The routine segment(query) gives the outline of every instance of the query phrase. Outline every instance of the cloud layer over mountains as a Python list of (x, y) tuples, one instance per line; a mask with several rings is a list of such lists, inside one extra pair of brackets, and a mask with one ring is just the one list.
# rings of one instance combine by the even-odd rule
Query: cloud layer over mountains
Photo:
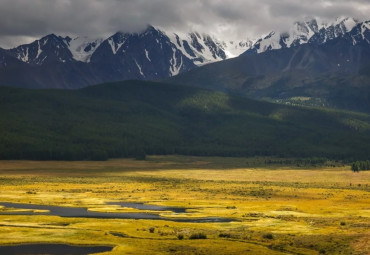
[(339, 16), (349, 16), (364, 20), (369, 19), (370, 5), (368, 0), (314, 0), (308, 1), (302, 0), (186, 0), (74, 0), (1, 0), (0, 5), (0, 47), (9, 47), (31, 41), (35, 38), (51, 33), (66, 35), (86, 35), (103, 36), (118, 31), (132, 32), (144, 29), (149, 24), (179, 31), (206, 31), (232, 39), (239, 38), (239, 39), (252, 38), (272, 30), (283, 31), (291, 26), (294, 21), (301, 20), (305, 17), (314, 17), (331, 20)]

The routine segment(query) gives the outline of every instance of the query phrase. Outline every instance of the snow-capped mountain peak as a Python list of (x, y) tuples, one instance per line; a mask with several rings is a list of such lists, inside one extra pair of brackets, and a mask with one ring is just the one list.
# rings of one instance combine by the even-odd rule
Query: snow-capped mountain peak
[(39, 40), (34, 41), (33, 43), (20, 46), (10, 50), (11, 54), (20, 60), (28, 64), (41, 65), (45, 62), (55, 61), (64, 62), (62, 63), (73, 60), (72, 55), (67, 46), (64, 42), (64, 38), (54, 35), (56, 34), (51, 34), (44, 37)]
[[(40, 39), (30, 44), (22, 45), (12, 50), (12, 53), (21, 61), (30, 64), (41, 65), (46, 61), (50, 61), (54, 60), (63, 63), (71, 61), (77, 61), (86, 63), (90, 63), (93, 59), (102, 59), (108, 56), (122, 55), (127, 51), (132, 51), (138, 47), (144, 47), (144, 50), (146, 59), (151, 60), (150, 56), (155, 47), (159, 47), (160, 51), (168, 47), (173, 48), (177, 59), (180, 53), (194, 65), (199, 66), (214, 62), (219, 61), (238, 56), (253, 45), (253, 42), (248, 40), (240, 41), (222, 41), (213, 36), (204, 33), (192, 32), (186, 33), (170, 32), (160, 28), (149, 25), (144, 31), (133, 33), (118, 32), (114, 34), (106, 39), (100, 38), (93, 38), (85, 36), (71, 37), (63, 37), (51, 34)], [(174, 61), (172, 48), (168, 55), (174, 65), (179, 65), (170, 69), (170, 75), (175, 75), (181, 71), (177, 69), (181, 66), (181, 58), (178, 63)]]
[(327, 23), (318, 21), (317, 19), (312, 18), (308, 18), (304, 21), (294, 23), (292, 27), (287, 32), (281, 33), (270, 32), (267, 36), (262, 37), (258, 40), (247, 50), (246, 54), (261, 53), (266, 51), (284, 48), (288, 48), (308, 43), (318, 44), (322, 44), (330, 40), (343, 36), (354, 29), (359, 23), (356, 19), (345, 17), (338, 17), (335, 21)]

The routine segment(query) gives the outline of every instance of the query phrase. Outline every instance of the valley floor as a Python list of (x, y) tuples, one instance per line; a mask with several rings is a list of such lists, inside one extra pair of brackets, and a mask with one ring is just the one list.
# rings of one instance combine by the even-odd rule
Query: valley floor
[[(107, 218), (63, 217), (44, 214), (48, 211), (0, 205), (0, 245), (15, 245), (28, 243), (113, 246), (113, 251), (98, 254), (308, 254), (367, 254), (370, 249), (370, 171), (353, 173), (348, 166), (329, 167), (263, 166), (250, 159), (236, 158), (211, 158), (168, 156), (153, 156), (144, 161), (127, 159), (111, 160), (104, 162), (50, 162), (28, 161), (0, 161), (0, 202), (88, 208), (89, 212), (116, 213), (143, 213), (158, 214), (162, 219), (129, 219)], [(108, 202), (131, 202), (162, 206), (170, 208), (176, 207), (187, 208), (186, 212), (178, 212), (148, 208), (144, 209), (119, 206)], [(188, 222), (192, 219), (231, 219), (231, 222)]]

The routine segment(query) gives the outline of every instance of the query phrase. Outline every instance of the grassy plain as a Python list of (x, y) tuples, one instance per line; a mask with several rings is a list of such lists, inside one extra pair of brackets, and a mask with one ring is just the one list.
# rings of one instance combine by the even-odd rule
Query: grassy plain
[[(351, 254), (366, 255), (370, 249), (370, 171), (353, 173), (348, 166), (299, 167), (291, 166), (263, 165), (264, 159), (183, 157), (177, 156), (153, 156), (144, 161), (126, 159), (103, 162), (81, 162), (0, 161), (0, 202), (26, 203), (63, 206), (86, 207), (93, 211), (114, 212), (131, 212), (139, 210), (105, 204), (112, 201), (139, 202), (156, 205), (188, 207), (187, 214), (176, 214), (169, 211), (159, 212), (166, 217), (226, 217), (236, 220), (228, 223), (195, 223), (154, 220), (71, 218), (42, 215), (0, 215), (0, 244), (39, 243), (53, 243), (111, 245), (115, 247), (112, 251), (103, 254), (322, 254)], [(191, 234), (204, 233), (208, 239), (189, 239)], [(18, 210), (2, 207), (0, 213)]]

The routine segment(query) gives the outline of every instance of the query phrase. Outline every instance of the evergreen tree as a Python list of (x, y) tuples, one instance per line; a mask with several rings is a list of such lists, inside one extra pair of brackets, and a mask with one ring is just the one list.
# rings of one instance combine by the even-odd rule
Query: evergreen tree
[(353, 172), (359, 172), (359, 162), (358, 161), (353, 163), (351, 168)]

